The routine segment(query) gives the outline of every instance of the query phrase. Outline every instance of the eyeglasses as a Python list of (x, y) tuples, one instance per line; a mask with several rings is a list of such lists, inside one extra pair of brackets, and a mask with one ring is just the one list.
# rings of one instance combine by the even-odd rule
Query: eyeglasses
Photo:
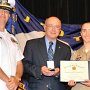
[(50, 28), (48, 29), (52, 29), (55, 28), (53, 29), (58, 30), (62, 28), (58, 25), (46, 25), (46, 27)]

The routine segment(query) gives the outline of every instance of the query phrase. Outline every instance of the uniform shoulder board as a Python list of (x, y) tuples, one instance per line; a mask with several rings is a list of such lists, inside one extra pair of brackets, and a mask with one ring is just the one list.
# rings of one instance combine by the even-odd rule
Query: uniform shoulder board
[(18, 42), (16, 38), (12, 35), (11, 36), (11, 41), (17, 44), (18, 44)]

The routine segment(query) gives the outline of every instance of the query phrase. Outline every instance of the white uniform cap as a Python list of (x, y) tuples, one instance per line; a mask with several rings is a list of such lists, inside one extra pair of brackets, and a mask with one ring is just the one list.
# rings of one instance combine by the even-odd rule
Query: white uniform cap
[(4, 9), (10, 11), (12, 11), (12, 9), (15, 5), (15, 0), (0, 0), (0, 9)]
[(11, 6), (12, 7), (16, 6), (15, 5), (15, 0), (8, 0), (8, 2)]

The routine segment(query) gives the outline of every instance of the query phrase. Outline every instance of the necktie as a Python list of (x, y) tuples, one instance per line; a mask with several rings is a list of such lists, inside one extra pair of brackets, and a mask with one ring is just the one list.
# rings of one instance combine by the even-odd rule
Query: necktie
[(53, 42), (49, 42), (48, 54), (48, 58), (49, 60), (53, 60), (53, 49), (52, 48)]

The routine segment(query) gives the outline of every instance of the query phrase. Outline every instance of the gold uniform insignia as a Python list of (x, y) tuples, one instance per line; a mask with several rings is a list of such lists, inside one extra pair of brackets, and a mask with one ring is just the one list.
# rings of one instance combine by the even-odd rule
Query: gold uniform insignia
[(18, 44), (18, 43), (15, 39), (11, 37), (11, 41), (14, 43)]

